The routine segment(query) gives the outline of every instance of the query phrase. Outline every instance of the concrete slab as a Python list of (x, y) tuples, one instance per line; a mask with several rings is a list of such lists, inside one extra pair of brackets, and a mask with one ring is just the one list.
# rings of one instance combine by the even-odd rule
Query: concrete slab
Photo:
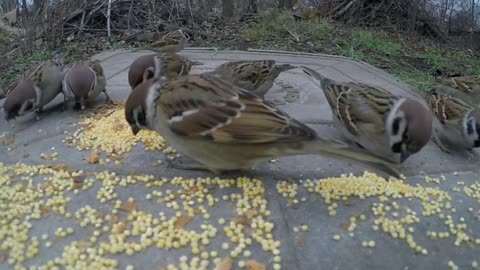
[[(474, 260), (480, 261), (480, 232), (477, 228), (480, 221), (478, 170), (479, 159), (444, 154), (431, 142), (423, 151), (407, 160), (403, 172), (409, 177), (402, 183), (375, 182), (372, 178), (352, 180), (342, 187), (343, 180), (333, 181), (332, 186), (339, 185), (339, 191), (348, 190), (357, 183), (363, 183), (372, 190), (383, 190), (365, 199), (354, 193), (340, 196), (335, 216), (331, 214), (332, 203), (325, 203), (326, 198), (337, 191), (321, 191), (330, 185), (331, 180), (310, 183), (317, 188), (310, 187), (307, 179), (318, 179), (348, 173), (360, 174), (363, 170), (357, 166), (317, 156), (310, 156), (282, 158), (275, 162), (262, 162), (253, 171), (228, 174), (223, 178), (249, 177), (259, 179), (260, 198), (264, 199), (270, 215), (258, 215), (275, 225), (271, 238), (280, 241), (281, 269), (446, 269), (450, 260), (462, 269), (469, 268)], [(37, 122), (32, 115), (17, 119), (15, 129), (10, 128), (0, 112), (0, 133), (9, 131), (7, 136), (15, 135), (14, 143), (0, 143), (0, 161), (9, 166), (19, 161), (30, 165), (63, 163), (72, 168), (93, 173), (107, 170), (123, 177), (134, 174), (150, 174), (159, 179), (180, 176), (186, 179), (212, 176), (207, 172), (181, 171), (157, 164), (158, 160), (167, 161), (167, 155), (159, 151), (144, 151), (140, 144), (124, 156), (121, 167), (112, 163), (101, 165), (87, 165), (83, 159), (91, 154), (91, 150), (79, 151), (66, 145), (63, 140), (78, 129), (81, 113), (70, 111), (60, 112), (58, 104), (63, 100), (59, 95)], [(248, 52), (218, 51), (200, 48), (190, 48), (179, 53), (203, 64), (192, 69), (193, 74), (209, 71), (226, 61), (252, 59), (270, 59), (295, 65), (306, 65), (338, 80), (350, 80), (378, 85), (401, 95), (417, 96), (407, 85), (388, 74), (367, 64), (338, 56), (254, 50)], [(314, 129), (327, 136), (337, 136), (332, 126), (321, 124), (331, 120), (331, 113), (322, 94), (301, 71), (294, 69), (281, 74), (266, 98), (297, 119), (311, 124)], [(25, 263), (26, 266), (43, 265), (57, 257), (61, 257), (65, 247), (74, 241), (92, 237), (93, 227), (80, 228), (77, 221), (58, 215), (49, 215), (33, 222), (28, 236), (52, 235), (58, 227), (74, 227), (76, 234), (53, 241), (52, 248), (45, 248), (43, 239), (39, 255)], [(218, 232), (211, 240), (210, 244), (201, 246), (202, 251), (218, 251), (220, 257), (226, 257), (237, 245), (223, 235), (229, 219), (237, 217), (240, 200), (235, 198), (208, 208), (209, 217), (196, 216), (185, 228), (201, 233), (202, 225), (209, 224), (217, 228)], [(130, 92), (127, 80), (128, 67), (135, 58), (152, 52), (122, 50), (103, 53), (94, 57), (102, 61), (108, 79), (107, 90), (114, 100), (125, 99)], [(132, 256), (125, 253), (104, 256), (118, 261), (121, 269), (131, 264), (137, 269), (166, 269), (168, 264), (179, 265), (179, 258), (185, 254), (190, 260), (193, 256), (191, 246), (175, 249), (157, 248), (153, 246)], [(142, 212), (156, 214), (164, 212), (171, 219), (176, 213), (164, 202), (159, 203), (144, 198), (153, 191), (138, 183), (116, 188), (119, 199), (125, 202), (132, 196)], [(103, 213), (112, 213), (113, 202), (101, 203), (96, 197), (104, 182), (96, 180), (94, 186), (76, 195), (66, 190), (63, 196), (71, 199), (66, 211), (73, 213), (87, 205)], [(254, 254), (250, 257), (240, 256), (234, 260), (234, 269), (238, 269), (239, 261), (252, 259), (267, 264), (269, 269), (276, 269), (275, 253), (263, 251), (261, 243), (254, 241), (248, 248)], [(408, 240), (396, 238), (382, 229), (383, 217), (398, 221), (393, 227), (403, 228), (421, 248), (416, 253)], [(207, 193), (219, 199), (241, 192), (242, 188), (222, 188), (217, 184), (209, 184)], [(287, 199), (277, 185), (281, 182), (290, 187), (298, 186), (293, 197)], [(0, 269), (10, 269), (8, 261), (12, 253), (0, 253)], [(180, 185), (168, 180), (165, 185), (154, 190), (161, 191), (182, 189)], [(58, 160), (50, 161), (39, 157), (43, 153), (52, 153), (51, 146), (59, 155)], [(427, 184), (422, 175), (437, 176), (443, 173), (446, 179)], [(427, 217), (421, 214), (438, 202), (442, 210)], [(440, 240), (431, 240), (430, 232), (448, 232), (449, 236)], [(451, 229), (446, 222), (450, 214), (454, 225), (465, 224), (465, 229)], [(101, 235), (92, 247), (99, 248), (99, 242), (109, 240), (107, 233)], [(348, 227), (353, 216), (357, 217), (356, 228), (349, 232)], [(380, 215), (377, 210), (379, 203), (391, 209)], [(309, 226), (307, 231), (294, 232), (294, 227)], [(362, 247), (362, 242), (374, 241), (375, 247)], [(455, 241), (464, 236), (459, 231), (469, 236), (456, 246)], [(14, 184), (0, 181), (1, 190)], [(416, 211), (416, 219), (410, 220), (408, 211)], [(432, 195), (432, 190), (442, 192), (442, 197)], [(0, 192), (1, 197), (10, 203), (10, 197)], [(227, 224), (219, 225), (217, 220), (226, 218)], [(228, 251), (221, 248), (223, 242), (229, 243)], [(3, 176), (13, 175), (11, 166)], [(39, 183), (50, 178), (41, 177), (34, 182)], [(213, 259), (209, 258), (210, 264), (206, 269), (213, 269)], [(397, 198), (395, 194), (403, 192), (404, 198)], [(104, 102), (104, 96), (99, 96), (98, 103)], [(7, 228), (5, 223), (0, 223), (3, 229)], [(338, 234), (341, 240), (332, 239)], [(180, 206), (183, 199), (177, 197)], [(423, 248), (428, 254), (422, 256)], [(360, 215), (366, 215), (360, 222)]]

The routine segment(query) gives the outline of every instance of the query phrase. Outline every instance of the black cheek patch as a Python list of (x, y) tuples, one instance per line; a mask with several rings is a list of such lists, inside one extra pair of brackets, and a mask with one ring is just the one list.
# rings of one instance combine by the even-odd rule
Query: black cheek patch
[(402, 150), (402, 142), (397, 142), (399, 143), (395, 143), (394, 146), (393, 144), (391, 148), (392, 152), (396, 153), (400, 153), (402, 152), (401, 148)]
[(145, 114), (141, 113), (140, 112), (137, 116), (137, 119), (140, 125), (146, 126), (146, 119)]
[[(471, 119), (467, 121), (467, 133), (468, 135), (472, 135), (474, 131), (473, 123), (473, 119)], [(477, 132), (478, 130), (478, 124), (477, 126)]]

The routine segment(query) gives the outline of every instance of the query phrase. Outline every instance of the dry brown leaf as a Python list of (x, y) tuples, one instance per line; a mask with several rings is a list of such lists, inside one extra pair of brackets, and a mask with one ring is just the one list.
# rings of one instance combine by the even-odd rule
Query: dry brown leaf
[(215, 270), (231, 270), (233, 266), (233, 262), (231, 258), (229, 257), (225, 258), (223, 258), (216, 266)]
[(95, 213), (95, 217), (99, 218), (100, 219), (104, 219), (102, 218), (106, 215), (105, 214), (99, 211), (96, 211)]
[(137, 205), (134, 201), (132, 202), (128, 201), (124, 203), (121, 208), (122, 209), (125, 211), (130, 212), (137, 210)]
[(183, 215), (179, 217), (178, 218), (174, 224), (177, 229), (181, 229), (185, 227), (185, 226), (193, 220), (193, 216)]
[(118, 225), (116, 232), (118, 234), (120, 234), (124, 232), (126, 228), (126, 224), (123, 222), (119, 222)]
[(6, 145), (10, 145), (15, 143), (15, 138), (13, 137), (4, 137), (3, 140), (3, 144)]
[(349, 199), (348, 199), (344, 201), (344, 205), (347, 206), (352, 206), (353, 204), (351, 200)]
[(66, 164), (62, 163), (54, 166), (53, 165), (53, 169), (59, 171), (69, 171), (71, 170)]
[(119, 218), (115, 215), (110, 215), (109, 218), (109, 223), (112, 225), (117, 223), (118, 219)]
[(297, 244), (300, 246), (304, 246), (305, 242), (304, 238), (302, 237), (298, 237), (297, 240)]
[(247, 270), (265, 270), (267, 269), (265, 264), (257, 262), (253, 260), (250, 260), (246, 262), (246, 266)]
[(344, 223), (340, 224), (340, 227), (344, 230), (348, 230), (349, 226), (350, 228), (350, 223)]
[(50, 207), (42, 204), (39, 208), (42, 216), (44, 216), (48, 215), (50, 211)]
[(251, 221), (246, 217), (245, 216), (242, 216), (238, 217), (232, 220), (237, 224), (240, 224), (244, 226), (249, 226), (251, 225)]
[(78, 176), (73, 178), (73, 188), (75, 189), (79, 189), (83, 187), (84, 181), (83, 181), (85, 177), (81, 176)]
[(287, 202), (287, 206), (289, 207), (293, 205), (295, 205), (294, 200), (292, 199), (288, 199)]
[(40, 189), (45, 190), (49, 187), (51, 186), (51, 182), (49, 181), (43, 181), (43, 182), (39, 184)]
[(78, 249), (82, 252), (86, 251), (91, 245), (91, 242), (87, 240), (80, 240), (78, 243)]
[(9, 254), (7, 251), (1, 250), (0, 251), (0, 263), (2, 263), (8, 258)]
[(114, 131), (123, 131), (121, 130), (125, 129), (125, 125), (121, 123), (118, 123), (114, 125), (113, 128)]
[(99, 162), (100, 158), (100, 151), (98, 150), (94, 150), (91, 154), (91, 155), (85, 158), (86, 162), (89, 164), (95, 164)]
[(245, 216), (249, 219), (252, 219), (259, 214), (257, 212), (256, 210), (248, 210), (245, 212)]

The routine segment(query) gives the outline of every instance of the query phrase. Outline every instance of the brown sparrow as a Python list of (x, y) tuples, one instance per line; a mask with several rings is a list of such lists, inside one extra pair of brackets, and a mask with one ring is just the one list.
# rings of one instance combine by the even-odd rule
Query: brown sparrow
[(375, 155), (385, 158), (396, 163), (400, 163), (404, 161), (411, 155), (420, 151), (430, 140), (432, 131), (432, 113), (420, 103), (412, 99), (395, 96), (386, 90), (381, 88), (353, 82), (346, 83), (338, 82), (326, 78), (310, 68), (303, 67), (305, 72), (313, 78), (317, 86), (321, 87), (332, 110), (332, 117), (336, 127), (344, 137)]
[(458, 98), (437, 93), (435, 91), (430, 94), (429, 101), (432, 110), (435, 117), (433, 126), (434, 130), (434, 141), (444, 152), (450, 152), (450, 149), (455, 150), (472, 150), (473, 148), (480, 147), (480, 110), (465, 102)]
[(102, 91), (105, 94), (107, 102), (112, 102), (106, 90), (106, 80), (102, 66), (98, 60), (93, 60), (89, 61), (85, 61), (74, 63), (68, 70), (65, 75), (63, 82), (63, 90), (67, 103), (67, 99), (75, 99), (75, 109), (81, 108), (83, 111), (85, 108), (86, 102), (93, 102)]
[(12, 88), (8, 91), (4, 105), (4, 110), (6, 114), (6, 119), (9, 120), (17, 116), (21, 116), (31, 112), (36, 111), (37, 115), (37, 119), (39, 119), (39, 114), (45, 105), (54, 99), (62, 91), (62, 82), (64, 75), (61, 56), (57, 55), (55, 56), (55, 60), (45, 61), (31, 67), (23, 74), (21, 79), (11, 85)]
[(464, 76), (460, 77), (454, 77), (438, 79), (431, 83), (432, 90), (437, 93), (459, 98), (463, 100), (467, 100), (474, 104), (480, 102), (480, 76)]
[(281, 72), (292, 69), (296, 67), (287, 64), (277, 65), (274, 60), (260, 60), (256, 61), (234, 61), (225, 63), (217, 67), (212, 73), (218, 74), (220, 78), (227, 80), (239, 87), (250, 91), (258, 96), (263, 98), (268, 91), (272, 88), (274, 80), (278, 77)]
[(157, 76), (140, 84), (128, 97), (125, 108), (125, 117), (135, 135), (142, 129), (149, 129), (158, 132), (168, 143), (181, 152), (199, 162), (201, 164), (175, 164), (176, 168), (209, 170), (215, 173), (225, 171), (251, 168), (257, 160), (289, 155), (297, 155), (320, 154), (361, 164), (398, 176), (398, 171), (394, 164), (351, 149), (348, 145), (318, 136), (315, 131), (267, 103), (261, 98), (211, 74), (191, 75), (182, 76), (175, 80), (166, 80), (166, 62), (158, 55)]
[(184, 49), (184, 48), (188, 41), (188, 37), (186, 33), (185, 33), (180, 29), (177, 30), (172, 32), (170, 32), (164, 35), (157, 41), (152, 43), (151, 46), (152, 47), (154, 51), (164, 53), (176, 53)]
[[(137, 86), (144, 80), (152, 78), (154, 71), (153, 71), (155, 64), (154, 65), (155, 54), (151, 54), (138, 57), (131, 65), (128, 74), (128, 80), (131, 87), (133, 90)], [(200, 65), (201, 63), (187, 59), (179, 55), (170, 53), (162, 53), (163, 57), (167, 64), (167, 78), (172, 79), (182, 75), (186, 75), (190, 72), (192, 65)]]

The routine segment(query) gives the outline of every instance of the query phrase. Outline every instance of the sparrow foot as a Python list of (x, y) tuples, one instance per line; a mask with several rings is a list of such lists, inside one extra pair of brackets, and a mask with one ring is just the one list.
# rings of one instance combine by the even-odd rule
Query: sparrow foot
[(215, 174), (221, 174), (222, 172), (221, 170), (215, 169), (210, 168), (203, 164), (199, 163), (184, 163), (178, 160), (173, 160), (167, 159), (168, 168), (169, 167), (184, 170), (196, 170), (209, 171)]

